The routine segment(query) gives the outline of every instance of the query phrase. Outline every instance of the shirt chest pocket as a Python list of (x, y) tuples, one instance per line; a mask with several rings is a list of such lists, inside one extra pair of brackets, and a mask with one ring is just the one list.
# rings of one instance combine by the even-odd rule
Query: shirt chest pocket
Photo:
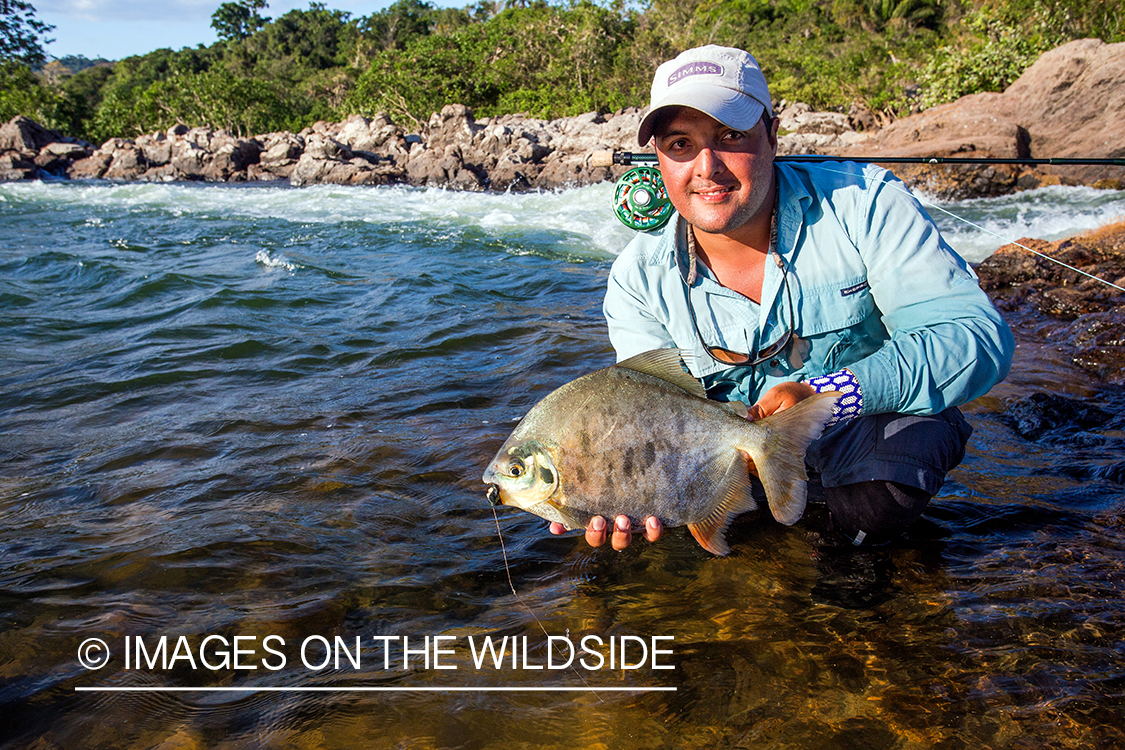
[(863, 278), (854, 281), (802, 292), (799, 314), (798, 334), (809, 345), (805, 359), (805, 371), (812, 377), (835, 371), (870, 354), (880, 347), (887, 337), (868, 284)]

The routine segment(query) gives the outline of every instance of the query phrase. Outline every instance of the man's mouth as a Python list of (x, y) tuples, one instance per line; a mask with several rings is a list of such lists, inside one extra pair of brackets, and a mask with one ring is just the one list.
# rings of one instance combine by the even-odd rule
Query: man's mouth
[(728, 195), (734, 192), (734, 187), (729, 187), (717, 186), (713, 187), (692, 189), (693, 194), (702, 200), (707, 201), (719, 201), (723, 199)]

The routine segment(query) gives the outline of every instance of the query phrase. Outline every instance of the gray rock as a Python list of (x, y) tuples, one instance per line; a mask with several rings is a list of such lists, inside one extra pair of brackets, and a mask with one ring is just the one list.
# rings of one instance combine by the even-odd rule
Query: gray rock
[[(148, 164), (141, 149), (131, 142), (125, 142), (108, 151), (112, 158), (110, 163), (102, 176), (108, 179), (131, 181), (139, 179), (148, 168)], [(102, 151), (107, 151), (104, 145)]]
[(22, 115), (18, 115), (0, 127), (0, 151), (17, 151), (32, 156), (38, 154), (42, 148), (54, 142), (63, 141), (63, 136), (42, 126), (36, 122)]
[(136, 145), (140, 147), (147, 162), (153, 166), (166, 165), (171, 161), (173, 141), (164, 133), (157, 133), (141, 136), (136, 139)]
[(112, 161), (112, 155), (97, 150), (91, 156), (74, 162), (68, 170), (68, 176), (73, 179), (94, 179), (102, 177)]
[(202, 147), (184, 137), (174, 142), (170, 164), (181, 179), (202, 179), (204, 168), (208, 154)]
[(8, 151), (0, 156), (0, 179), (9, 181), (16, 180), (34, 179), (37, 175), (38, 170), (34, 162), (26, 156), (16, 151)]

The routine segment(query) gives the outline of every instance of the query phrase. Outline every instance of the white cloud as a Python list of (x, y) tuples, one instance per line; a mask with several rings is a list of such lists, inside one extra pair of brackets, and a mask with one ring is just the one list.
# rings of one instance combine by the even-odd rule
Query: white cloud
[(148, 0), (36, 0), (34, 4), (40, 17), (93, 22), (152, 21), (171, 24), (186, 23), (203, 18), (209, 19), (220, 3), (209, 0), (163, 0), (159, 3)]
[[(221, 3), (233, 0), (32, 0), (38, 19), (56, 27), (48, 36), (56, 40), (47, 47), (48, 54), (57, 57), (74, 55), (115, 60), (134, 55), (142, 55), (160, 48), (178, 49), (212, 44), (218, 40), (210, 24), (212, 15)], [(326, 7), (351, 13), (353, 18), (369, 15), (389, 6), (394, 0), (324, 0)], [(271, 0), (263, 15), (274, 19), (294, 9), (308, 9), (309, 0)], [(471, 4), (471, 0), (432, 0), (437, 7), (464, 7)]]
[[(70, 19), (90, 22), (153, 21), (171, 24), (208, 20), (221, 3), (230, 0), (163, 0), (156, 2), (149, 0), (34, 0), (34, 5), (40, 17), (49, 16), (61, 19)], [(393, 0), (338, 0), (325, 3), (327, 7), (348, 12), (355, 17), (371, 14), (390, 5)], [(263, 15), (277, 17), (291, 10), (308, 8), (309, 3), (292, 0), (278, 0), (270, 3)], [(437, 5), (446, 6), (452, 3), (438, 1)]]

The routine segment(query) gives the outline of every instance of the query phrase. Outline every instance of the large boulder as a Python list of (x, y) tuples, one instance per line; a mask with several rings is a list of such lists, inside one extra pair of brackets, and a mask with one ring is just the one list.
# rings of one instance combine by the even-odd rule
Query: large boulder
[[(147, 171), (148, 163), (141, 148), (131, 141), (122, 141), (109, 148), (103, 146), (102, 151), (109, 151), (112, 155), (111, 162), (103, 174), (104, 178), (117, 180), (128, 181), (136, 180)], [(117, 141), (122, 139), (113, 139)]]
[(286, 132), (276, 132), (257, 137), (262, 146), (257, 164), (250, 164), (247, 168), (248, 179), (265, 181), (287, 179), (296, 167), (297, 162), (304, 150), (304, 137)]
[(0, 154), (0, 180), (10, 181), (32, 179), (37, 175), (37, 167), (32, 160), (16, 151), (11, 151)]
[(387, 184), (400, 181), (402, 172), (393, 160), (378, 156), (355, 153), (347, 146), (324, 132), (314, 130), (304, 136), (304, 150), (288, 176), (292, 185), (297, 186), (316, 184), (375, 185)]
[(93, 151), (91, 144), (61, 135), (24, 116), (17, 116), (0, 126), (0, 180), (12, 180), (33, 179), (48, 175), (58, 177), (65, 176), (72, 164), (89, 156)]
[(37, 155), (42, 148), (52, 143), (64, 141), (64, 137), (58, 133), (48, 129), (27, 117), (20, 115), (0, 126), (0, 152), (9, 151), (16, 151), (31, 156)]
[[(875, 157), (882, 155), (903, 157), (936, 156), (1019, 158), (1085, 157), (1112, 158), (1125, 156), (1125, 146), (1119, 118), (1125, 103), (1125, 43), (1110, 44), (1094, 39), (1072, 41), (1044, 54), (1003, 93), (979, 93), (899, 120), (872, 135), (861, 145), (833, 151), (841, 155)], [(1118, 184), (1125, 176), (1125, 167), (1106, 166), (1072, 167), (1049, 166), (1033, 169), (1017, 166), (916, 166), (897, 166), (894, 170), (910, 183), (945, 197), (967, 197), (1001, 193), (1042, 184), (1049, 175), (1057, 182)]]

